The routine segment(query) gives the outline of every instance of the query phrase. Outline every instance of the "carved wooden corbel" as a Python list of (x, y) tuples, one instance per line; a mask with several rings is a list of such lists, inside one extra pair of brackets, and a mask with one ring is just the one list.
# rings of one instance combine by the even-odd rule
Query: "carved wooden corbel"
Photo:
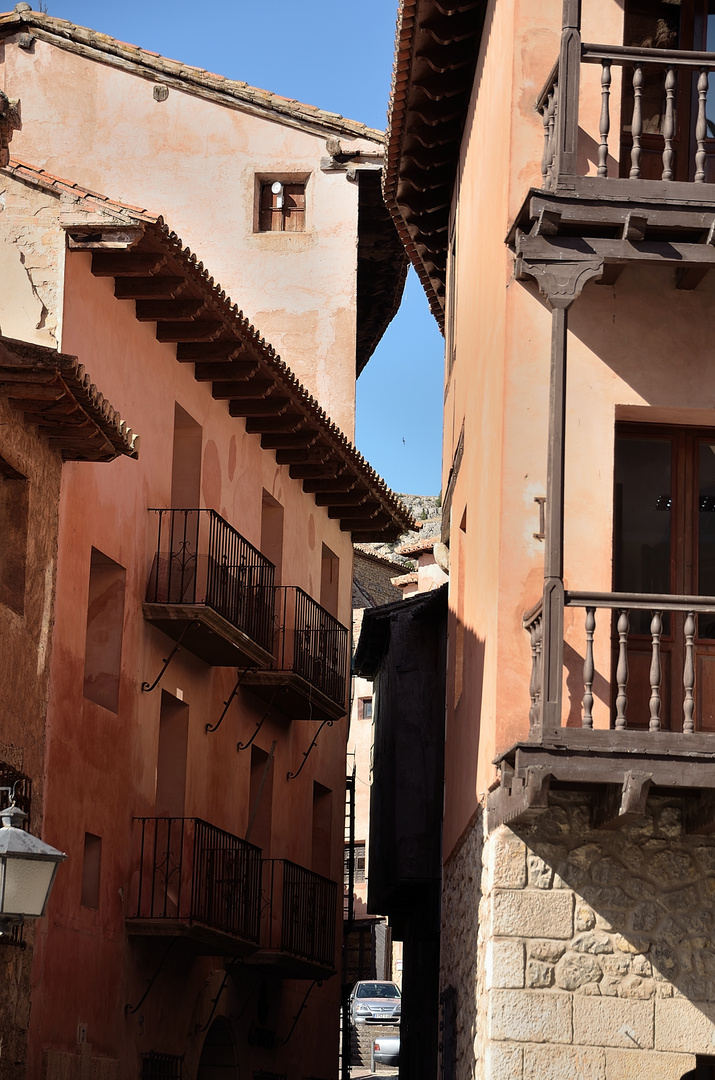
[(609, 785), (605, 792), (594, 795), (592, 806), (592, 823), (594, 828), (615, 829), (629, 822), (643, 818), (646, 812), (647, 799), (652, 782), (652, 773), (630, 771), (626, 772), (621, 789), (616, 785)]
[(517, 255), (516, 274), (517, 280), (533, 279), (552, 310), (557, 308), (568, 309), (579, 296), (587, 283), (603, 274), (604, 266), (603, 259), (591, 256), (574, 257), (573, 253), (569, 253), (569, 259), (529, 258), (523, 255)]

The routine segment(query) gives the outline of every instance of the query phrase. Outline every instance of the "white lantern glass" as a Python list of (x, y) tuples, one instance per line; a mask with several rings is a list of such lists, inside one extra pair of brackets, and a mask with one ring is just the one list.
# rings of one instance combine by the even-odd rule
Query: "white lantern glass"
[(7, 857), (0, 860), (0, 916), (11, 916), (40, 917), (43, 913), (57, 865), (56, 861)]

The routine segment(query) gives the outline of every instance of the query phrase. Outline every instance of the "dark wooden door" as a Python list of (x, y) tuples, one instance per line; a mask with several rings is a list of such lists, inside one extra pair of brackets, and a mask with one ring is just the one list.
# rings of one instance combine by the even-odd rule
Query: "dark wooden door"
[[(626, 0), (624, 14), (624, 45), (669, 50), (690, 50), (715, 52), (715, 0)], [(642, 179), (661, 179), (663, 167), (662, 155), (664, 147), (663, 130), (666, 108), (665, 67), (644, 65), (641, 102), (643, 119), (640, 166)], [(673, 140), (673, 180), (692, 181), (695, 173), (698, 68), (678, 71), (676, 78), (676, 125)], [(627, 178), (631, 165), (631, 121), (633, 113), (633, 67), (623, 69), (622, 117), (620, 174)], [(711, 76), (707, 100), (706, 182), (715, 182), (715, 76)]]
[[(614, 590), (620, 592), (715, 596), (715, 431), (635, 426), (619, 428), (616, 439), (614, 526)], [(683, 710), (684, 614), (664, 613), (661, 646), (662, 673), (661, 722), (664, 729), (682, 730)], [(648, 727), (649, 716), (651, 644), (651, 612), (633, 612), (630, 621), (629, 652), (628, 727)], [(715, 615), (698, 618), (695, 645), (696, 699), (696, 729), (715, 732)]]

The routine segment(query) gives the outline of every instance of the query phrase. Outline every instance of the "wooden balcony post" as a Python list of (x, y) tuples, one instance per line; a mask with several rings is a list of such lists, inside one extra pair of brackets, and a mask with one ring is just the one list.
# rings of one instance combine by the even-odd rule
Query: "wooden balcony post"
[(552, 311), (548, 448), (547, 462), (542, 655), (543, 659), (543, 677), (541, 701), (541, 726), (552, 730), (561, 726), (562, 698), (564, 589), (563, 578), (565, 436), (567, 358), (568, 310), (587, 282), (602, 275), (604, 266), (602, 259), (585, 256), (573, 257), (567, 261), (548, 258), (532, 259), (521, 256), (517, 259), (516, 275), (519, 280), (534, 279)]
[(581, 0), (564, 0), (563, 6), (562, 33), (560, 51), (558, 84), (559, 90), (559, 106), (557, 116), (555, 167), (554, 171), (557, 178), (561, 175), (575, 176), (578, 144), (578, 123), (581, 55), (581, 36), (580, 32)]

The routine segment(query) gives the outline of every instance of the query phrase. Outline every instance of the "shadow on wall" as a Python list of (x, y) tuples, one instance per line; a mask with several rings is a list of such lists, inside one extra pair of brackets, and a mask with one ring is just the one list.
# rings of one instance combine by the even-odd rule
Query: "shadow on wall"
[[(574, 890), (573, 936), (566, 936), (563, 927), (549, 939), (547, 923), (539, 940), (526, 940), (525, 987), (569, 991), (582, 995), (656, 1001), (685, 998), (701, 1012), (706, 1051), (712, 1047), (715, 1036), (715, 948), (711, 945), (715, 927), (715, 838), (683, 834), (679, 800), (652, 796), (646, 817), (615, 832), (591, 829), (588, 800), (581, 793), (551, 792), (552, 807), (530, 825), (516, 825), (514, 831), (527, 845), (527, 885), (530, 890)], [(670, 1031), (671, 1050), (694, 1053), (691, 1028)], [(640, 1045), (639, 1032), (633, 1031), (632, 1046)]]

